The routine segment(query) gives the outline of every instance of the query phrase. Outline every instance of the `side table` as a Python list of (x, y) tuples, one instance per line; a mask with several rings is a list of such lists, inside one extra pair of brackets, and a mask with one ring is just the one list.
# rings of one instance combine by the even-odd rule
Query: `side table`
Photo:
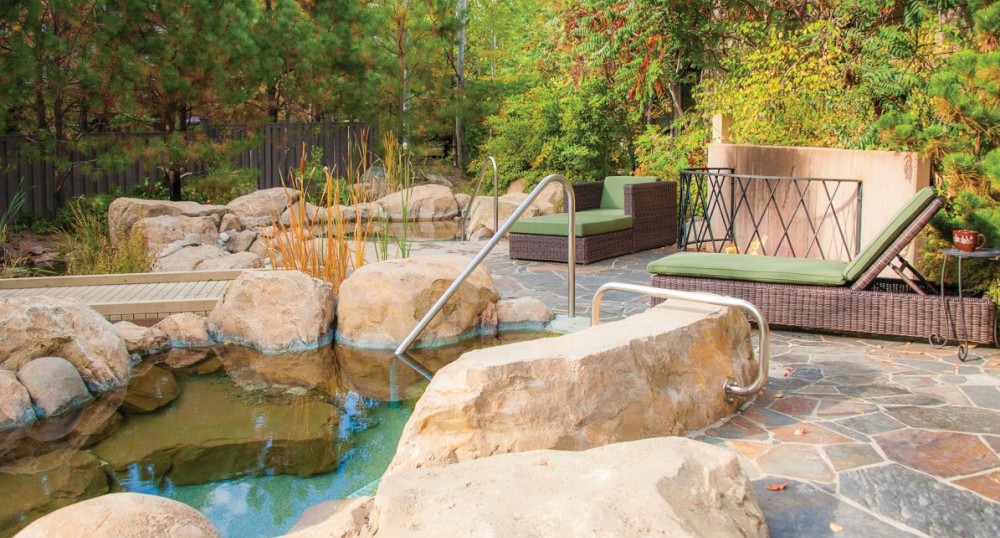
[[(942, 262), (940, 282), (941, 304), (941, 318), (951, 325), (945, 300), (945, 294), (944, 279), (948, 258), (953, 257), (957, 259), (958, 298), (961, 302), (963, 291), (962, 279), (963, 259), (970, 258), (997, 259), (1000, 255), (1000, 249), (994, 248), (988, 248), (980, 249), (970, 252), (954, 248), (942, 249)], [(949, 332), (954, 334), (959, 346), (958, 357), (963, 362), (968, 358), (968, 341), (964, 309), (959, 306), (959, 327), (955, 330)], [(948, 334), (943, 335), (938, 332), (930, 335), (929, 340), (932, 345), (942, 347), (948, 342)], [(939, 320), (939, 331), (942, 324)]]

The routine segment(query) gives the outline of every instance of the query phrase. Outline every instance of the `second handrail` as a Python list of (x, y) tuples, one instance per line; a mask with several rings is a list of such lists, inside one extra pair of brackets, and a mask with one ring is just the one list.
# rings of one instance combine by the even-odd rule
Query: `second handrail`
[(567, 255), (568, 265), (567, 270), (568, 292), (568, 314), (572, 317), (576, 316), (575, 297), (576, 238), (575, 229), (575, 195), (572, 186), (566, 178), (558, 174), (551, 174), (543, 179), (500, 228), (431, 308), (397, 348), (395, 354), (402, 357), (415, 340), (469, 276), (479, 265), (549, 183), (555, 182), (562, 183), (568, 216), (568, 250)]
[(609, 291), (620, 291), (647, 295), (667, 299), (676, 299), (716, 305), (738, 307), (751, 314), (755, 319), (760, 334), (757, 353), (759, 365), (756, 379), (748, 387), (737, 386), (735, 380), (726, 380), (723, 387), (727, 401), (732, 401), (734, 396), (749, 396), (758, 393), (766, 384), (769, 365), (769, 327), (763, 315), (755, 305), (742, 299), (705, 293), (679, 291), (634, 284), (611, 282), (603, 285), (597, 290), (592, 301), (592, 326), (600, 325), (600, 306), (603, 295)]

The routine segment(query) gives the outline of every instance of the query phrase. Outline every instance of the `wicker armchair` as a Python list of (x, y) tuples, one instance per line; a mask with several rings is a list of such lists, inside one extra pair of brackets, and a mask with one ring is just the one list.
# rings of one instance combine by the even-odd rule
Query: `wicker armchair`
[[(677, 182), (659, 182), (650, 177), (613, 177), (601, 182), (573, 184), (577, 217), (576, 248), (577, 262), (583, 264), (672, 244), (677, 241)], [(560, 214), (522, 219), (512, 227), (509, 237), (511, 258), (543, 261), (566, 262), (566, 214)], [(555, 230), (537, 234), (539, 225), (544, 223)]]

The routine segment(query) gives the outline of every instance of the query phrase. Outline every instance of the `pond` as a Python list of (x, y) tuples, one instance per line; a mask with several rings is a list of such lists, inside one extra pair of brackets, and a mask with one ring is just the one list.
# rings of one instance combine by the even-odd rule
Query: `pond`
[[(208, 350), (177, 350), (147, 359), (134, 370), (132, 388), (102, 395), (87, 407), (15, 432), (0, 432), (0, 494), (5, 501), (0, 508), (0, 536), (10, 536), (32, 520), (72, 502), (111, 491), (130, 491), (159, 495), (183, 502), (206, 514), (224, 537), (261, 537), (285, 534), (308, 508), (324, 501), (374, 493), (378, 480), (390, 462), (405, 423), (428, 381), (388, 352), (329, 346), (315, 351), (266, 356), (246, 348), (229, 346)], [(454, 346), (412, 351), (413, 358), (432, 373), (467, 350), (540, 337), (538, 332), (517, 332), (473, 339)], [(165, 395), (177, 397), (153, 411), (151, 401)]]

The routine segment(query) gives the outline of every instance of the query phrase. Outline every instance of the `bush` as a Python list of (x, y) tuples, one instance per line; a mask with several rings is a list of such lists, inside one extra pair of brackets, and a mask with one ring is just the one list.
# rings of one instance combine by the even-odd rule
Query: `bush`
[[(254, 192), (258, 185), (258, 171), (254, 169), (234, 169), (231, 164), (225, 163), (212, 168), (203, 175), (189, 175), (183, 179), (182, 188), (182, 199), (204, 204), (226, 205), (235, 198)], [(152, 180), (148, 178), (133, 189), (129, 195), (138, 198), (160, 200), (170, 200), (169, 186), (163, 180)]]
[(68, 204), (66, 210), (69, 222), (68, 228), (60, 232), (58, 237), (59, 249), (65, 256), (67, 264), (67, 274), (72, 275), (130, 273), (148, 272), (152, 264), (152, 257), (147, 251), (145, 240), (137, 230), (127, 234), (117, 231), (117, 237), (113, 241), (108, 229), (105, 204), (103, 212), (96, 212), (106, 195), (89, 199), (77, 199)]
[[(499, 183), (502, 191), (515, 179), (525, 178), (530, 186), (551, 173), (560, 173), (572, 182), (596, 181), (618, 172), (631, 173), (628, 123), (613, 104), (609, 91), (602, 80), (582, 81), (579, 86), (557, 81), (549, 81), (507, 101), (499, 114), (486, 120), (496, 135), (484, 144), (480, 152), (482, 159), (491, 155), (497, 158), (500, 176)], [(483, 161), (478, 160), (469, 165), (474, 174), (482, 165)]]

